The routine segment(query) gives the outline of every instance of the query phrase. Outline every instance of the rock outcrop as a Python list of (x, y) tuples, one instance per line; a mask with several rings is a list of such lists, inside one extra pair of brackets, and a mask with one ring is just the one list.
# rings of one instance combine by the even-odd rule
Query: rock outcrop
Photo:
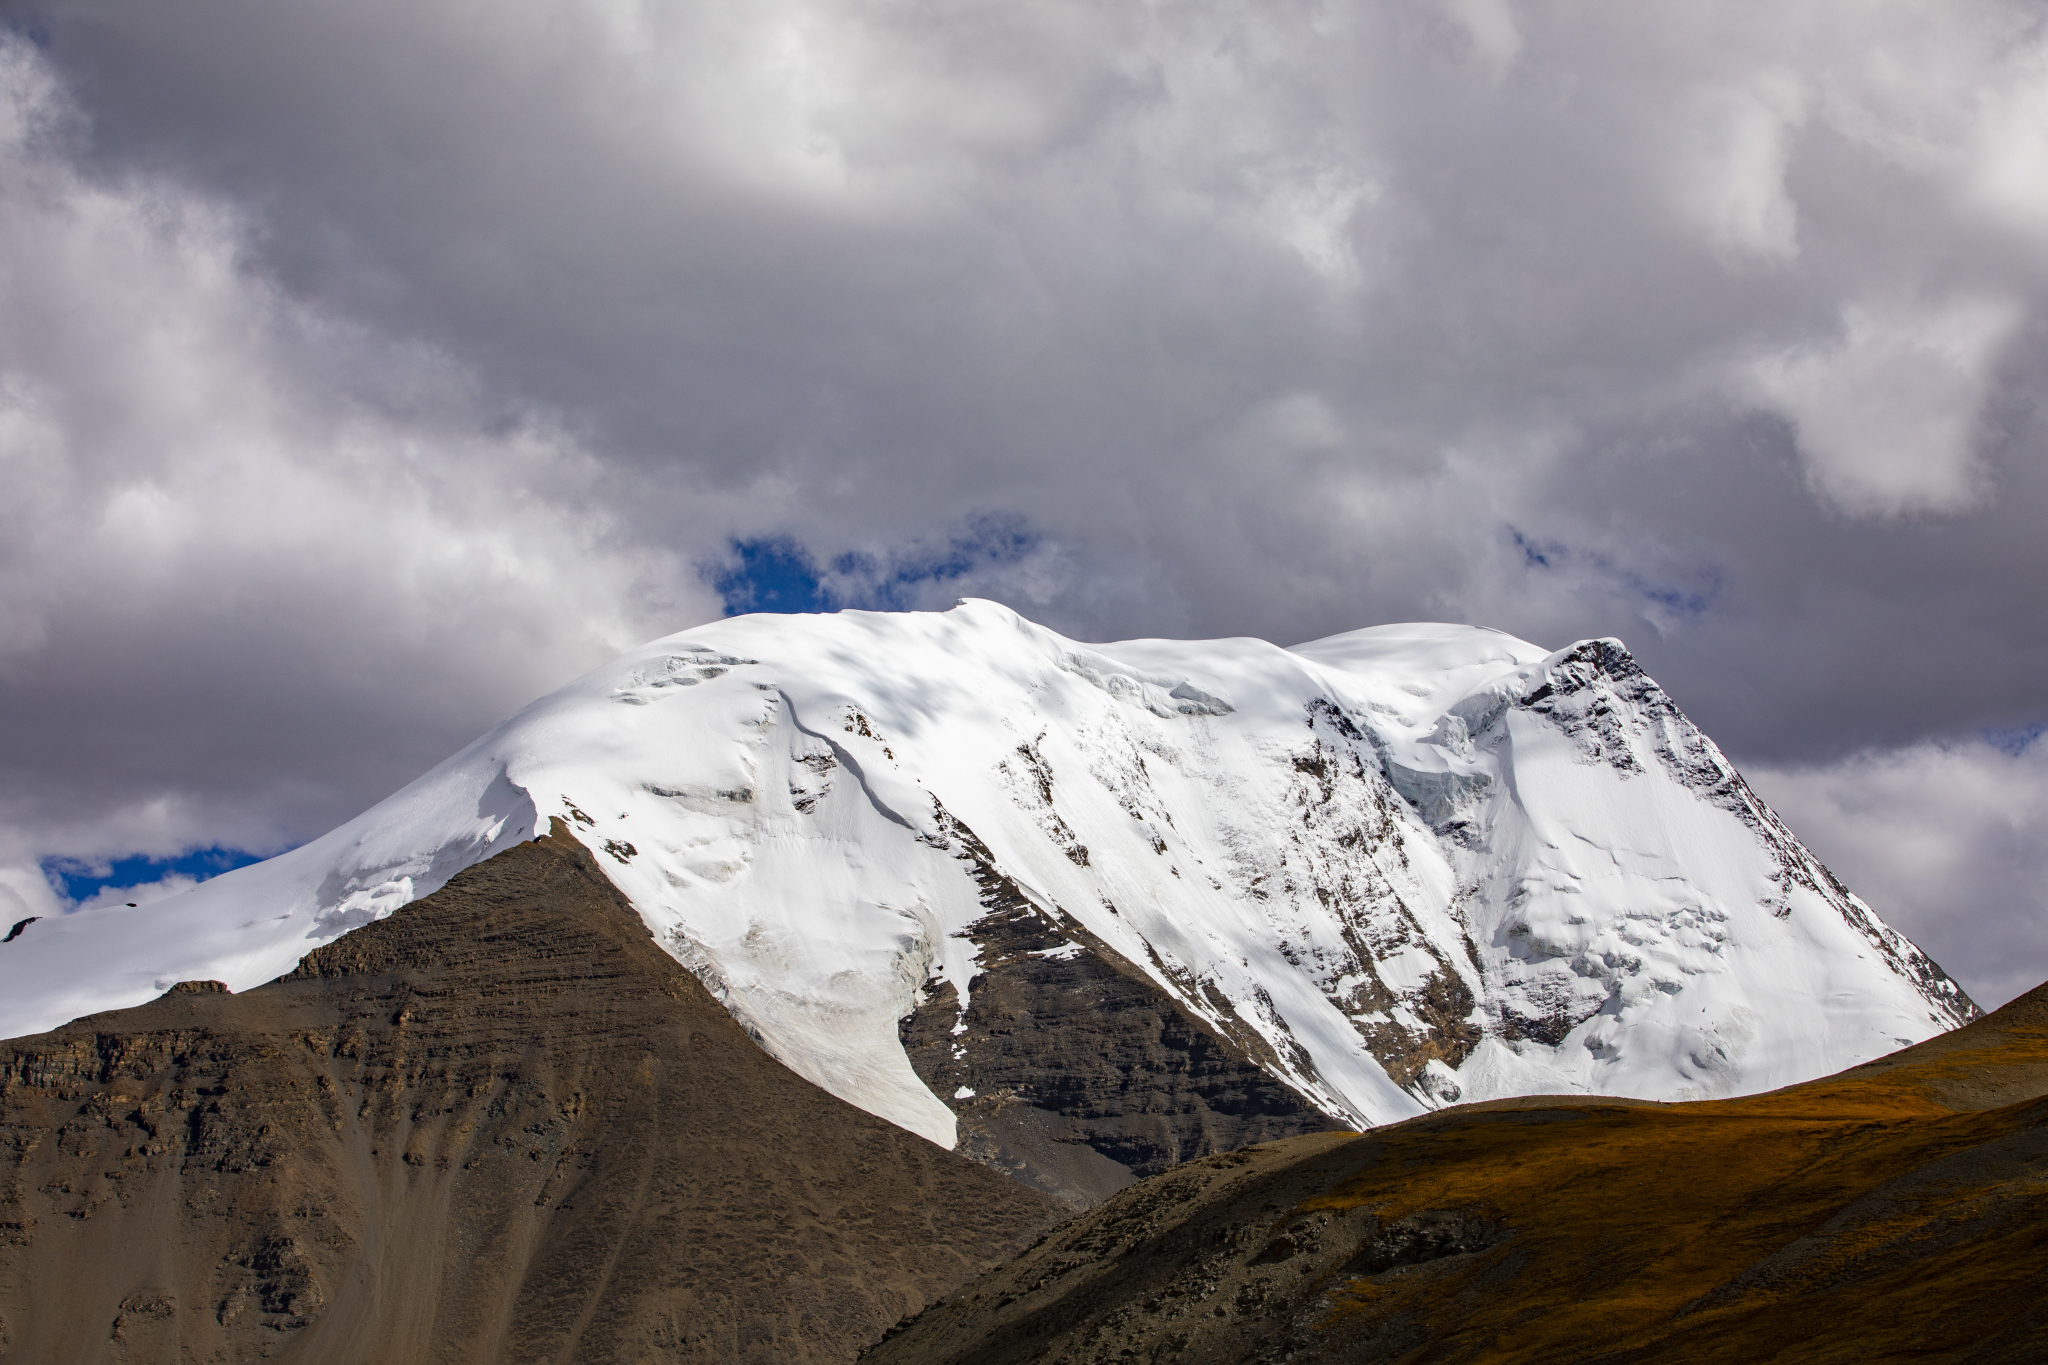
[(905, 1051), (921, 1079), (956, 1110), (959, 1151), (1081, 1210), (1180, 1161), (1272, 1139), (1339, 1127), (1253, 1060), (1266, 1043), (1248, 1028), (1229, 1040), (1074, 920), (1057, 920), (995, 884), (990, 913), (971, 927), (979, 956), (966, 1011), (949, 982), (929, 982), (926, 999), (901, 1025)]
[(180, 983), (159, 1000), (0, 1046), (0, 1359), (38, 1362), (205, 1361), (381, 1362), (844, 1361), (900, 1318), (1019, 1249), (1063, 1215), (1050, 1199), (827, 1095), (770, 1059), (650, 934), (579, 843), (558, 834), (514, 847), (458, 875), (437, 893), (311, 953), (288, 978), (233, 996), (213, 982)]

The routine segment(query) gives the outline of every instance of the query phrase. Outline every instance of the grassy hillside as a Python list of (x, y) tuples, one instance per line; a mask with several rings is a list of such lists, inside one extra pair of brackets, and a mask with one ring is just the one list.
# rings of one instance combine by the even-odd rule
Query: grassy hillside
[(874, 1365), (1023, 1362), (1464, 1361), (2039, 1361), (2048, 1354), (2048, 1005), (2047, 986), (1968, 1027), (1834, 1077), (1745, 1100), (1667, 1105), (1556, 1096), (1465, 1106), (1366, 1134), (1298, 1137), (1188, 1164), (1135, 1186), (932, 1310), (866, 1357)]

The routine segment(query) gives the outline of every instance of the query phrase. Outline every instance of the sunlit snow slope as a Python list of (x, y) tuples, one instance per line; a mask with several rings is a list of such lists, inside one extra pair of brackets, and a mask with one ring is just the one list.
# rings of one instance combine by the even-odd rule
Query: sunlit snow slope
[(139, 910), (101, 909), (37, 922), (0, 950), (0, 1036), (46, 1029), (82, 1013), (142, 1002), (182, 979), (217, 978), (240, 990), (283, 973), (311, 948), (434, 890), (455, 872), (561, 819), (594, 851), (655, 932), (781, 1060), (835, 1094), (950, 1146), (954, 1112), (912, 1072), (897, 1023), (939, 981), (970, 995), (983, 882), (1002, 873), (1051, 919), (1082, 926), (1227, 1036), (1261, 1035), (1280, 1077), (1340, 1120), (1376, 1124), (1459, 1099), (1569, 1090), (1675, 1099), (1747, 1093), (1832, 1072), (1962, 1023), (1975, 1009), (1940, 969), (1834, 881), (1614, 640), (1548, 652), (1492, 630), (1446, 625), (1380, 626), (1285, 650), (1256, 639), (1078, 645), (989, 602), (967, 601), (948, 613), (737, 617), (655, 642), (536, 703), (382, 804), (312, 844)]

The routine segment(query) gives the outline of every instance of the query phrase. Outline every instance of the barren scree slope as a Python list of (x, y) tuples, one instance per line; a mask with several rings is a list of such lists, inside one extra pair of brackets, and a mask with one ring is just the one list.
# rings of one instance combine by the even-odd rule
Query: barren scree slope
[(823, 1093), (768, 1058), (649, 933), (579, 844), (559, 832), (484, 861), (407, 911), (310, 953), (289, 978), (232, 996), (212, 982), (184, 982), (155, 1001), (0, 1045), (0, 1360), (53, 1365), (278, 1360), (296, 1365), (716, 1362), (720, 1365), (843, 1365), (894, 1322), (1012, 1255), (1066, 1214), (1054, 1201)]
[[(239, 990), (286, 973), (308, 951), (438, 888), (458, 871), (564, 820), (657, 936), (776, 1058), (832, 1093), (946, 1146), (985, 1138), (995, 1164), (1030, 1165), (1030, 1122), (1070, 1121), (1081, 1109), (1032, 1092), (1059, 1079), (1019, 1064), (1019, 1049), (1082, 1000), (1112, 1001), (1198, 1090), (1180, 1131), (1137, 1156), (1083, 1133), (1112, 1165), (1071, 1175), (1079, 1204), (1167, 1160), (1308, 1126), (1385, 1124), (1452, 1103), (1541, 1092), (1708, 1099), (1764, 1090), (1855, 1065), (1975, 1017), (1963, 991), (1815, 860), (1616, 640), (1587, 641), (1554, 653), (1486, 628), (1386, 625), (1286, 649), (1253, 639), (1080, 645), (987, 601), (939, 613), (741, 616), (656, 641), (540, 700), (372, 810), (309, 845), (150, 906), (51, 917), (0, 947), (0, 1034), (17, 1035), (151, 998), (181, 979), (220, 979)], [(1118, 1086), (1152, 1063), (1110, 1059)], [(998, 1020), (976, 990), (1007, 989)]]

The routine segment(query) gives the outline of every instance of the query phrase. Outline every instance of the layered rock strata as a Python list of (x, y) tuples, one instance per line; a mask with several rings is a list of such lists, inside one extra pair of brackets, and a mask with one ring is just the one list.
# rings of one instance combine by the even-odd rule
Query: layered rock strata
[(770, 1059), (650, 934), (578, 842), (559, 834), (501, 852), (400, 913), (313, 951), (286, 979), (234, 996), (212, 982), (183, 984), (154, 1002), (0, 1045), (0, 1358), (36, 1362), (203, 1361), (384, 1362), (845, 1361), (890, 1324), (1025, 1245), (1063, 1214), (1050, 1199), (827, 1095)]

